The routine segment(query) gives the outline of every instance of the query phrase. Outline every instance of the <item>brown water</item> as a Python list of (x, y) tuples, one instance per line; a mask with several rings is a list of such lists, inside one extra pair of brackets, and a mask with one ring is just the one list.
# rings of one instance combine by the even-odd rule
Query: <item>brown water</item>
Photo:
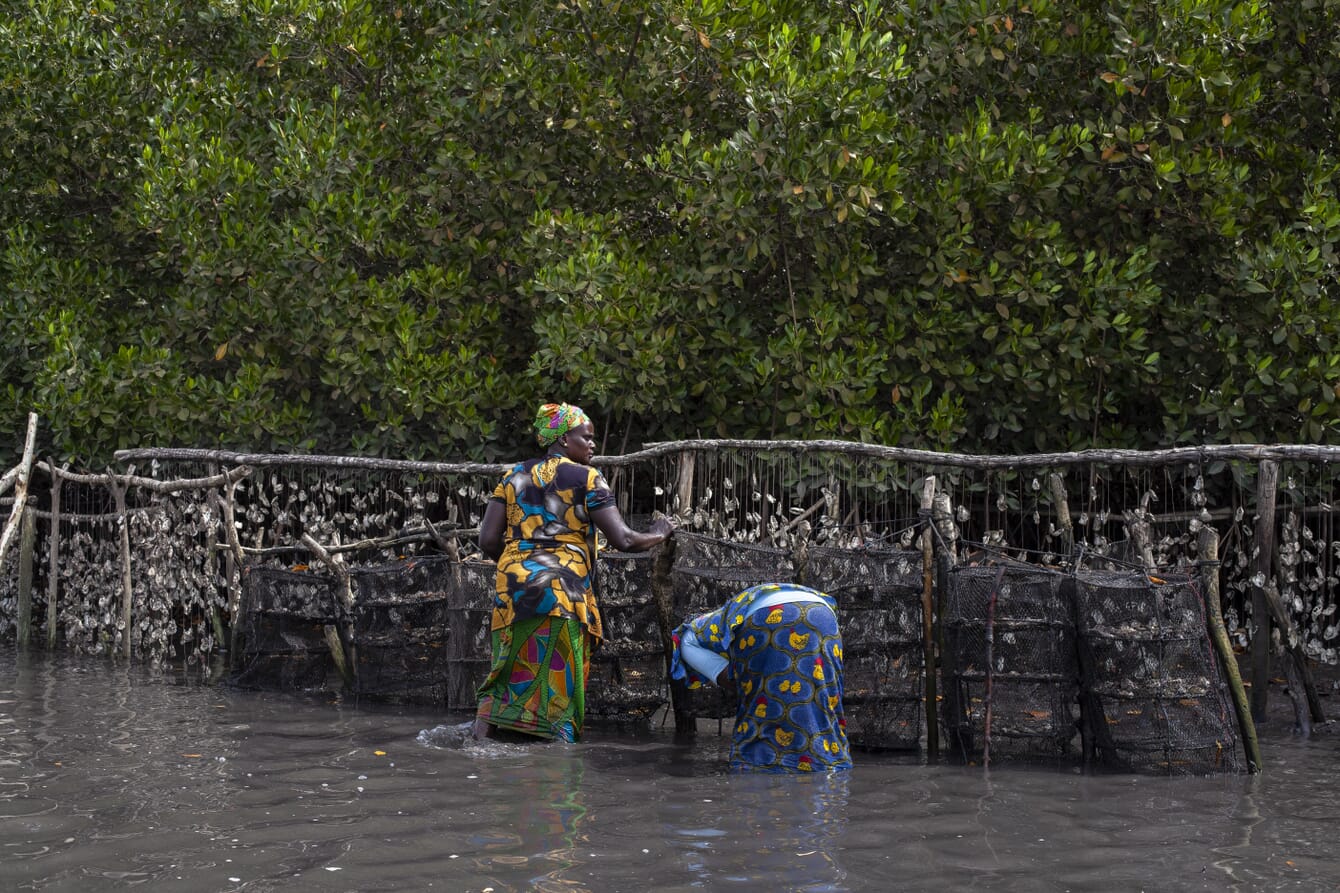
[(454, 715), (236, 691), (92, 659), (20, 655), (0, 647), (0, 890), (335, 891), (422, 890), (470, 891), (815, 890), (1340, 890), (1340, 856), (1333, 844), (1340, 826), (1340, 741), (1324, 735), (1299, 743), (1284, 730), (1263, 735), (1268, 771), (1256, 777), (1163, 778), (1085, 775), (1064, 771), (929, 765), (915, 758), (858, 753), (851, 774), (824, 777), (741, 777), (724, 775), (725, 741), (713, 734), (692, 745), (675, 745), (668, 733), (635, 734), (595, 728), (582, 745), (463, 745)]

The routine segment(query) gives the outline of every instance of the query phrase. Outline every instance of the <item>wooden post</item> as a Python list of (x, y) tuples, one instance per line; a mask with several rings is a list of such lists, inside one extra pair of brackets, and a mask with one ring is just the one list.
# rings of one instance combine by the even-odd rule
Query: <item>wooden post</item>
[(122, 596), (120, 610), (120, 623), (122, 634), (121, 653), (128, 661), (132, 654), (131, 641), (133, 595), (133, 585), (129, 531), (129, 520), (126, 503), (126, 485), (118, 482), (113, 475), (109, 486), (113, 496), (118, 521), (120, 546)]
[(1242, 681), (1236, 656), (1233, 652), (1221, 611), (1220, 590), (1219, 535), (1212, 527), (1206, 525), (1201, 528), (1198, 545), (1205, 600), (1206, 615), (1211, 639), (1223, 667), (1230, 690), (1250, 772), (1254, 774), (1262, 769), (1262, 761), (1252, 713)]
[(919, 512), (924, 524), (920, 539), (923, 565), (922, 613), (925, 696), (926, 743), (928, 760), (938, 760), (939, 751), (938, 732), (938, 663), (935, 630), (934, 593), (934, 571), (935, 567), (934, 538), (930, 523), (936, 488), (936, 477), (930, 474), (925, 481)]
[(225, 572), (229, 596), (228, 611), (230, 634), (229, 644), (230, 664), (236, 666), (240, 658), (238, 651), (242, 621), (241, 616), (241, 588), (239, 579), (245, 559), (237, 530), (235, 514), (235, 493), (237, 482), (230, 479), (225, 484), (220, 508), (225, 539), (230, 548), (225, 557)]
[[(941, 547), (936, 554), (935, 609), (934, 615), (938, 620), (935, 630), (935, 647), (941, 670), (945, 663), (944, 620), (951, 571), (957, 562), (958, 527), (953, 518), (951, 501), (948, 493), (938, 492), (933, 496), (931, 513), (933, 528)], [(969, 749), (968, 743), (959, 732), (965, 716), (965, 706), (960, 696), (961, 692), (959, 686), (946, 683), (943, 687), (944, 710), (949, 717), (950, 746), (957, 756), (966, 757)]]
[(27, 505), (27, 494), (34, 457), (37, 423), (37, 414), (29, 413), (24, 449), (20, 463), (13, 471), (15, 484), (13, 507), (8, 521), (0, 534), (0, 568), (2, 568), (8, 551), (13, 542), (21, 522), (22, 515)]
[(32, 599), (33, 565), (36, 536), (34, 509), (27, 507), (22, 513), (19, 555), (17, 605), (17, 644), (20, 649), (26, 649), (30, 644), (32, 629)]
[(800, 585), (808, 585), (808, 568), (811, 526), (807, 520), (801, 520), (797, 525), (793, 541), (795, 545), (791, 551), (795, 582)]
[[(209, 512), (215, 523), (210, 524), (205, 532), (204, 572), (206, 577), (212, 584), (217, 578), (217, 565), (219, 561), (216, 546), (218, 540), (219, 522), (221, 515), (219, 495), (217, 489), (212, 489), (207, 493), (206, 502)], [(221, 650), (226, 654), (226, 666), (231, 665), (233, 656), (228, 646), (228, 639), (221, 611), (215, 601), (211, 584), (209, 611), (209, 618), (212, 626), (216, 651)], [(212, 463), (207, 467), (211, 477), (219, 472), (217, 465)]]
[(59, 557), (61, 533), (61, 500), (63, 485), (61, 470), (56, 468), (53, 463), (49, 463), (52, 479), (51, 508), (51, 520), (48, 547), (49, 562), (48, 567), (46, 622), (47, 644), (48, 650), (54, 650), (57, 642), (59, 580), (60, 561)]
[(933, 502), (932, 517), (941, 539), (945, 546), (946, 551), (942, 558), (946, 560), (949, 567), (953, 567), (956, 563), (959, 530), (954, 520), (950, 497), (948, 493), (939, 492), (934, 495)]
[(1067, 561), (1073, 554), (1073, 527), (1068, 502), (1068, 495), (1065, 488), (1064, 479), (1060, 473), (1054, 472), (1049, 475), (1050, 490), (1052, 495), (1053, 505), (1056, 516), (1057, 531), (1061, 539), (1061, 553)]
[(1251, 642), (1251, 703), (1253, 719), (1257, 722), (1265, 721), (1267, 708), (1270, 661), (1270, 606), (1265, 584), (1271, 573), (1271, 560), (1273, 553), (1275, 508), (1279, 469), (1275, 460), (1263, 459), (1259, 465), (1257, 500), (1253, 544), (1253, 556), (1251, 584), (1253, 615), (1253, 632)]
[(692, 498), (696, 456), (694, 451), (683, 451), (679, 456), (677, 480), (676, 503), (674, 510), (675, 515), (682, 518), (690, 518), (693, 512)]
[(691, 738), (696, 735), (696, 720), (689, 706), (689, 693), (684, 682), (670, 678), (673, 650), (673, 590), (671, 573), (675, 549), (675, 540), (673, 536), (656, 548), (651, 579), (651, 589), (657, 613), (657, 619), (665, 663), (667, 681), (669, 685), (676, 737)]
[(1136, 510), (1124, 512), (1124, 519), (1131, 541), (1139, 555), (1141, 563), (1147, 571), (1152, 571), (1157, 567), (1152, 547), (1152, 540), (1148, 513), (1143, 507)]

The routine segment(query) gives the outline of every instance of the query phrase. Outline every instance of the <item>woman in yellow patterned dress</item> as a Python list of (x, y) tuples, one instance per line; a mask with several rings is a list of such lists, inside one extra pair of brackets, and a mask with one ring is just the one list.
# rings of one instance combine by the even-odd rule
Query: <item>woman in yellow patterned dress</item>
[(537, 439), (545, 455), (516, 464), (494, 490), (480, 527), (480, 549), (498, 563), (495, 598), (491, 621), (491, 672), (480, 688), (474, 735), (487, 738), (501, 729), (543, 739), (573, 741), (581, 738), (585, 705), (584, 698), (591, 651), (602, 637), (601, 620), (592, 585), (597, 556), (596, 531), (602, 532), (613, 549), (630, 552), (645, 551), (665, 541), (673, 532), (667, 520), (657, 519), (646, 534), (627, 527), (607, 481), (589, 463), (595, 451), (594, 426), (581, 408), (567, 404), (544, 404), (534, 420)]

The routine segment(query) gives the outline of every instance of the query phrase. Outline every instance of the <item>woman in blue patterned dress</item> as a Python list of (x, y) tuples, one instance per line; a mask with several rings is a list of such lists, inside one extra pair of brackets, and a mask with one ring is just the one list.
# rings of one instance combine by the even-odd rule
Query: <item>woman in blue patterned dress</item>
[(794, 772), (843, 770), (852, 768), (842, 703), (842, 642), (833, 599), (825, 593), (794, 584), (762, 584), (743, 591), (720, 608), (687, 621), (675, 631), (671, 675), (694, 688), (706, 683), (735, 685), (737, 705), (729, 767), (735, 771)]
[(543, 739), (573, 741), (580, 739), (584, 721), (585, 691), (591, 653), (604, 635), (592, 583), (597, 559), (596, 530), (604, 534), (611, 547), (628, 552), (644, 551), (663, 542), (672, 534), (669, 522), (658, 518), (647, 533), (634, 531), (625, 524), (610, 487), (601, 474), (589, 466), (595, 447), (594, 426), (581, 408), (564, 403), (541, 405), (535, 421), (536, 438), (546, 454), (515, 465), (495, 488), (480, 527), (480, 549), (497, 562), (496, 589), (491, 619), (491, 671), (480, 689), (474, 735), (487, 738), (500, 729)]

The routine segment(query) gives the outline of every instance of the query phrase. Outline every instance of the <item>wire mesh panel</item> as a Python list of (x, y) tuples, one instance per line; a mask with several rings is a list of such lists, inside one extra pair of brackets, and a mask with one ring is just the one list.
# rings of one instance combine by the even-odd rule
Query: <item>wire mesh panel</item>
[[(718, 608), (741, 591), (759, 584), (795, 582), (794, 562), (790, 553), (780, 548), (717, 539), (678, 530), (675, 535), (675, 556), (671, 574), (673, 593), (672, 613), (675, 622)], [(720, 719), (734, 717), (736, 705), (727, 692), (714, 686), (705, 686), (689, 691), (688, 710), (697, 716)]]
[(676, 613), (681, 617), (689, 617), (715, 609), (743, 590), (755, 585), (770, 583), (795, 582), (795, 568), (791, 553), (780, 548), (718, 539), (679, 530), (675, 536), (676, 545), (672, 574)]
[(457, 568), (449, 594), (447, 625), (450, 631), (444, 646), (446, 663), (445, 686), (445, 704), (450, 709), (474, 709), (477, 704), (477, 689), (487, 678), (490, 667), (490, 622), (495, 590), (496, 566), (492, 561), (463, 561)]
[(969, 760), (990, 754), (989, 759), (1054, 760), (1078, 756), (1078, 663), (1068, 577), (1028, 565), (998, 564), (954, 567), (949, 574), (944, 630), (945, 729), (952, 748)]
[(456, 585), (458, 563), (444, 556), (428, 556), (385, 565), (354, 569), (350, 575), (354, 599), (352, 633), (355, 658), (354, 689), (358, 694), (404, 703), (445, 704), (448, 662), (445, 646), (450, 635), (451, 595)]
[(16, 623), (18, 592), (18, 559), (17, 550), (11, 550), (0, 564), (0, 640), (11, 638), (16, 634)]
[(588, 717), (610, 721), (644, 721), (668, 701), (665, 667), (665, 657), (657, 608), (652, 594), (651, 580), (655, 554), (606, 551), (599, 556), (599, 603), (605, 638), (592, 657), (586, 703)]
[(807, 585), (828, 593), (837, 601), (843, 641), (844, 706), (849, 741), (860, 747), (902, 750), (920, 749), (924, 696), (924, 653), (922, 623), (922, 554), (904, 550), (847, 550), (813, 547), (806, 558), (804, 577)]
[(1239, 754), (1236, 716), (1206, 628), (1203, 597), (1194, 577), (1172, 573), (1081, 571), (1076, 575), (1076, 601), (1086, 734), (1096, 761), (1104, 767), (1156, 774), (1202, 774), (1245, 769)]
[(232, 681), (241, 687), (286, 691), (314, 691), (329, 688), (328, 677), (336, 668), (326, 637), (326, 627), (339, 622), (335, 578), (327, 575), (260, 566), (247, 566), (242, 575), (242, 618), (244, 643), (239, 662), (234, 668)]

